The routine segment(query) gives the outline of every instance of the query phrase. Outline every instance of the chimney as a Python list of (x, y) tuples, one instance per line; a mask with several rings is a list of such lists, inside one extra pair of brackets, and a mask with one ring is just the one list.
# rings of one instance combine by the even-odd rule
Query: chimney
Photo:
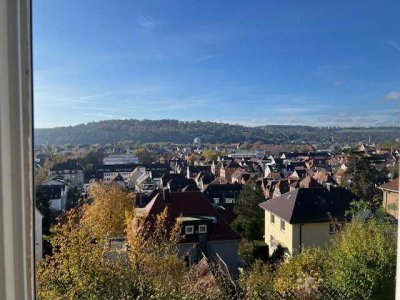
[(163, 198), (164, 202), (168, 202), (169, 200), (169, 193), (170, 193), (169, 189), (163, 189)]

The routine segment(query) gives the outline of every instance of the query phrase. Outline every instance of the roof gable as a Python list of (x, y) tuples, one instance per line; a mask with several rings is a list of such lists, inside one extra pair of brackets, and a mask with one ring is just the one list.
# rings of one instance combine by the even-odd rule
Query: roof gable
[(147, 211), (147, 220), (149, 221), (153, 220), (155, 216), (163, 212), (167, 207), (168, 211), (168, 218), (171, 223), (181, 216), (210, 216), (215, 217), (216, 222), (211, 224), (212, 228), (210, 240), (235, 240), (240, 238), (229, 226), (225, 219), (220, 214), (211, 204), (207, 198), (200, 192), (174, 192), (166, 193), (160, 192), (148, 203), (144, 209)]

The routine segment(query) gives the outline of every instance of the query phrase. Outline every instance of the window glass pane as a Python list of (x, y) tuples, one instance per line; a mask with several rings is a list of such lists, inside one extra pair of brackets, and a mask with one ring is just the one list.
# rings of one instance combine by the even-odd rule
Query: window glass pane
[(285, 221), (281, 220), (280, 223), (280, 228), (281, 230), (285, 230)]

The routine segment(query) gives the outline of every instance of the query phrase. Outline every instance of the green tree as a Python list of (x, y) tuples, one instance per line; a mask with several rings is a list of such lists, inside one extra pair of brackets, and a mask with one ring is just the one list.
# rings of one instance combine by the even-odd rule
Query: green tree
[(81, 223), (88, 227), (92, 232), (93, 237), (100, 238), (116, 237), (125, 235), (126, 223), (127, 219), (134, 213), (135, 198), (134, 194), (125, 192), (118, 185), (112, 185), (111, 187), (99, 184), (94, 184), (89, 190), (88, 195), (91, 201), (90, 205), (86, 204), (84, 214), (82, 218)]
[(70, 219), (66, 224), (57, 226), (54, 230), (54, 234), (51, 240), (53, 248), (53, 254), (45, 258), (38, 264), (36, 280), (37, 298), (45, 300), (62, 299), (136, 299), (140, 294), (140, 284), (133, 269), (129, 267), (129, 261), (114, 260), (110, 260), (104, 250), (105, 244), (94, 242), (93, 238), (90, 231), (87, 227), (77, 224)]
[(310, 247), (308, 248), (304, 248), (301, 253), (298, 254), (286, 262), (281, 263), (276, 272), (274, 287), (280, 292), (291, 291), (302, 291), (304, 282), (306, 280), (314, 285), (310, 291), (310, 293), (314, 292), (319, 288), (319, 284), (323, 281), (324, 275), (324, 262), (326, 258), (326, 253), (319, 248)]
[(274, 278), (274, 274), (272, 268), (267, 264), (257, 259), (248, 271), (242, 273), (239, 279), (239, 286), (241, 287), (242, 291), (241, 299), (257, 300), (260, 299), (273, 299), (271, 295), (275, 294), (274, 285), (273, 287)]
[(251, 241), (256, 240), (262, 239), (264, 231), (264, 211), (258, 205), (265, 200), (263, 193), (260, 187), (256, 185), (255, 180), (249, 180), (243, 187), (239, 195), (234, 208), (234, 211), (238, 216), (232, 224), (233, 228), (241, 234), (245, 238)]
[[(183, 262), (178, 255), (178, 242), (180, 238), (180, 224), (176, 224), (170, 227), (166, 210), (156, 218), (154, 226), (139, 227), (133, 226), (133, 214), (129, 213), (131, 206), (131, 201), (118, 187), (105, 188), (97, 185), (95, 191), (90, 193), (94, 203), (80, 212), (69, 211), (67, 222), (58, 225), (54, 228), (51, 242), (54, 250), (51, 256), (47, 256), (37, 267), (37, 299), (174, 299), (229, 299), (229, 295), (225, 293), (211, 272), (208, 266), (195, 267), (187, 270)], [(107, 238), (111, 232), (117, 232), (122, 231), (127, 232), (127, 241), (130, 247), (130, 252), (122, 252), (111, 247)], [(126, 226), (126, 231), (120, 228)], [(82, 213), (82, 219), (78, 219)]]
[(72, 185), (68, 191), (66, 204), (66, 208), (67, 210), (71, 208), (72, 208), (78, 204), (78, 199), (79, 201), (80, 194), (77, 188), (73, 186)]
[(210, 161), (215, 160), (217, 159), (220, 153), (214, 150), (207, 148), (202, 152), (203, 157)]
[(130, 262), (135, 271), (138, 276), (140, 282), (144, 282), (144, 292), (146, 297), (150, 295), (157, 299), (225, 299), (227, 298), (217, 281), (213, 277), (210, 268), (202, 266), (199, 270), (196, 266), (187, 270), (182, 259), (178, 255), (178, 243), (181, 239), (181, 223), (169, 224), (168, 211), (166, 208), (161, 214), (156, 217), (155, 222), (151, 225), (139, 219), (128, 223), (127, 235), (130, 248)]
[(348, 164), (348, 168), (343, 178), (343, 182), (347, 182), (348, 179), (352, 180), (349, 187), (351, 192), (352, 192), (360, 198), (359, 206), (370, 209), (374, 211), (380, 207), (382, 202), (382, 192), (377, 187), (387, 181), (388, 172), (386, 169), (380, 170), (376, 169), (374, 165), (368, 160), (353, 154), (349, 159)]
[(246, 141), (242, 144), (241, 144), (239, 148), (242, 150), (250, 150), (251, 148), (251, 144), (247, 141)]
[(42, 224), (43, 234), (46, 235), (50, 233), (50, 229), (53, 219), (53, 215), (50, 208), (50, 201), (47, 196), (47, 195), (44, 191), (37, 187), (36, 190), (36, 194), (35, 192), (36, 197), (35, 202), (36, 200), (36, 206), (42, 214), (43, 216), (43, 222)]
[(395, 226), (384, 222), (380, 222), (376, 220), (371, 220), (366, 222), (355, 221), (346, 225), (343, 231), (334, 240), (330, 249), (326, 265), (326, 279), (331, 286), (339, 291), (350, 299), (394, 299), (395, 286), (396, 256), (396, 239)]
[(35, 175), (34, 173), (35, 181), (35, 185), (37, 186), (42, 182), (46, 180), (49, 176), (49, 170), (54, 166), (54, 162), (47, 158), (42, 167), (40, 167), (37, 169), (35, 169)]
[(238, 247), (238, 252), (241, 258), (243, 258), (246, 262), (250, 264), (254, 263), (255, 259), (254, 253), (255, 249), (255, 246), (253, 242), (248, 241), (248, 240), (243, 238), (243, 239), (240, 240)]
[(102, 164), (102, 161), (105, 155), (103, 153), (99, 152), (88, 151), (90, 152), (86, 153), (82, 159), (82, 163), (84, 167), (87, 171), (92, 171), (94, 166), (98, 164)]
[(139, 148), (135, 150), (135, 154), (138, 158), (140, 163), (147, 164), (149, 164), (153, 162), (154, 158), (152, 154), (144, 149), (145, 148)]

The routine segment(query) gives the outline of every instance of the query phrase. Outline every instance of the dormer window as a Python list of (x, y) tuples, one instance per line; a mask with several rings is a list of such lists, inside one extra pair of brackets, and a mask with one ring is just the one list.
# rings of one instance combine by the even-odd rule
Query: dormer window
[(189, 226), (185, 226), (185, 234), (188, 235), (193, 234), (194, 232), (194, 226), (192, 225), (187, 225)]
[(199, 233), (207, 233), (207, 225), (199, 225), (198, 230)]

